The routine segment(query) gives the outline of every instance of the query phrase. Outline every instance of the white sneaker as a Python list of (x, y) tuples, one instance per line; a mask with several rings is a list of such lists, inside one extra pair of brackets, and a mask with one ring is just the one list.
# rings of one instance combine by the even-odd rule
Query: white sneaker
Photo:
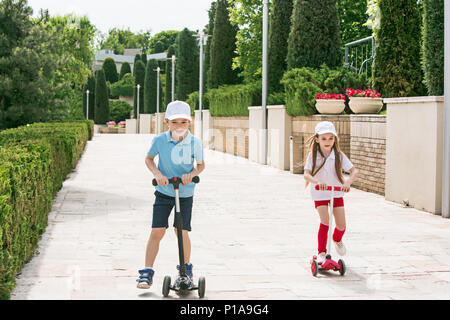
[(338, 242), (332, 241), (334, 242), (337, 253), (341, 256), (344, 256), (346, 253), (346, 249), (342, 241)]
[(326, 253), (324, 252), (322, 252), (318, 254), (317, 258), (317, 262), (319, 265), (323, 263), (324, 261), (325, 263), (326, 257)]

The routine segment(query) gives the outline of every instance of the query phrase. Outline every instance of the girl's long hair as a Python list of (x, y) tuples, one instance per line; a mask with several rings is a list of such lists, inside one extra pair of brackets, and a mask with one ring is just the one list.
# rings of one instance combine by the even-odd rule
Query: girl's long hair
[[(319, 136), (317, 133), (308, 139), (306, 145), (308, 145), (309, 150), (312, 154), (312, 166), (311, 175), (314, 176), (321, 170), (324, 165), (326, 160), (320, 148), (320, 144), (316, 140)], [(344, 179), (342, 173), (342, 169), (341, 150), (339, 144), (339, 138), (335, 135), (335, 141), (333, 147), (332, 147), (335, 153), (335, 170), (339, 181), (344, 185)], [(324, 160), (316, 169), (317, 163), (317, 155), (318, 151)], [(307, 180), (305, 187), (306, 188), (309, 183)]]

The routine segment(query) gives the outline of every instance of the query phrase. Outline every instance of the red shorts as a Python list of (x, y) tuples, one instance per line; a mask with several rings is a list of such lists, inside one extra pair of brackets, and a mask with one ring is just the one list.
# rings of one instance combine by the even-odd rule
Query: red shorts
[[(333, 208), (340, 207), (344, 207), (344, 202), (343, 197), (339, 197), (341, 198), (334, 198), (333, 207)], [(316, 208), (320, 206), (329, 206), (330, 204), (330, 200), (320, 200), (318, 201), (314, 201), (315, 205), (315, 209)]]

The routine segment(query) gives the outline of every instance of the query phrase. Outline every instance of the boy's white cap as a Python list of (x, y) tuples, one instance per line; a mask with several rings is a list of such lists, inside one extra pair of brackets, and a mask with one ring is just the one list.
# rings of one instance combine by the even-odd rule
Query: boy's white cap
[(191, 114), (191, 109), (189, 105), (185, 102), (176, 100), (168, 104), (166, 109), (165, 116), (168, 120), (172, 120), (180, 118), (186, 119), (192, 121)]
[(328, 121), (323, 121), (319, 123), (318, 123), (315, 128), (315, 134), (321, 135), (322, 134), (331, 133), (335, 135), (337, 138), (336, 128), (335, 130), (334, 124)]

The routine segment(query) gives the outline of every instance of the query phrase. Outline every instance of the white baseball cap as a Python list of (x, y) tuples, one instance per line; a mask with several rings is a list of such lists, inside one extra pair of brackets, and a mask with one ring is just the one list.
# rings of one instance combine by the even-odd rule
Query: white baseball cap
[(172, 120), (180, 118), (186, 119), (192, 121), (191, 114), (191, 109), (189, 105), (185, 102), (176, 100), (168, 104), (166, 109), (165, 116), (168, 120)]
[(323, 121), (319, 123), (318, 123), (315, 128), (315, 134), (321, 135), (322, 134), (331, 133), (335, 135), (337, 138), (336, 128), (335, 130), (334, 124), (328, 121)]

